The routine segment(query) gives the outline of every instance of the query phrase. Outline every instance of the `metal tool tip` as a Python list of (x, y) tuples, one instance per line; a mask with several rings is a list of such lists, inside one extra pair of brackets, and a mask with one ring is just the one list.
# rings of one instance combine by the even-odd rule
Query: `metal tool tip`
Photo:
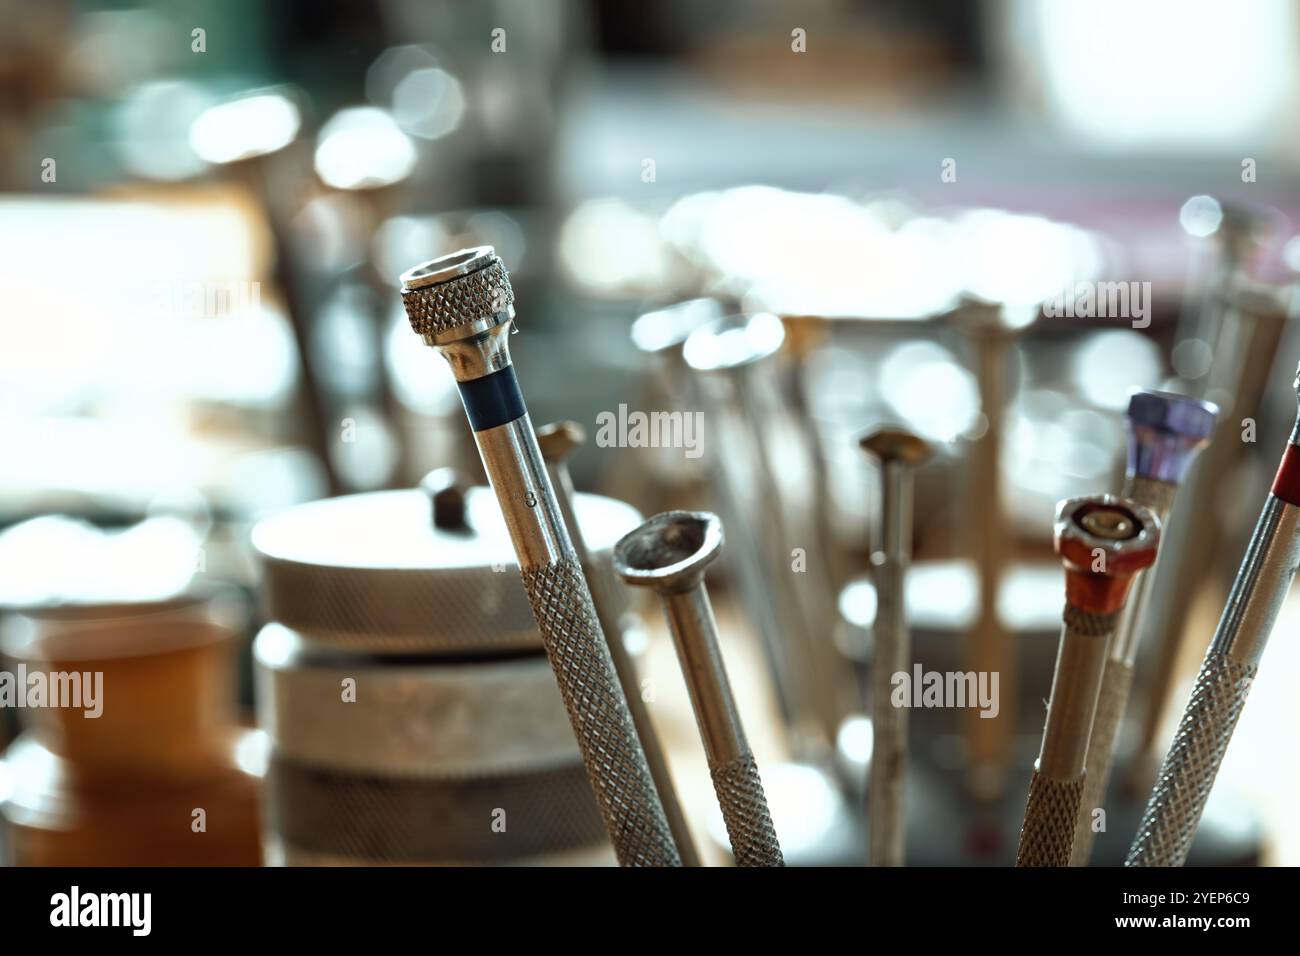
[(721, 552), (724, 542), (722, 524), (715, 514), (704, 512), (670, 511), (654, 516), (618, 541), (613, 549), (613, 565), (620, 577), (629, 584), (654, 587), (659, 590), (683, 590), (694, 586), (701, 578), (705, 569)]
[(1069, 567), (1088, 570), (1093, 574), (1114, 577), (1128, 576), (1154, 563), (1160, 538), (1160, 522), (1151, 510), (1127, 499), (1107, 494), (1069, 499), (1059, 502), (1054, 529), (1055, 549)]
[(504, 265), (491, 246), (480, 246), (461, 250), (423, 263), (404, 272), (400, 278), (403, 301), (413, 330), (434, 345), (433, 338), (443, 332), (464, 327), (473, 332), (499, 325), (513, 317), (514, 293)]
[(920, 466), (931, 458), (933, 450), (930, 444), (912, 432), (903, 429), (889, 428), (882, 428), (863, 433), (858, 440), (859, 447), (868, 453), (874, 455), (883, 462), (896, 461), (911, 467)]
[(571, 420), (563, 420), (542, 426), (536, 430), (536, 437), (544, 460), (549, 463), (561, 463), (586, 442), (586, 431), (581, 424)]
[(1149, 389), (1135, 389), (1130, 392), (1127, 415), (1130, 422), (1158, 429), (1191, 439), (1208, 439), (1213, 433), (1219, 412), (1218, 406), (1210, 402), (1172, 393)]

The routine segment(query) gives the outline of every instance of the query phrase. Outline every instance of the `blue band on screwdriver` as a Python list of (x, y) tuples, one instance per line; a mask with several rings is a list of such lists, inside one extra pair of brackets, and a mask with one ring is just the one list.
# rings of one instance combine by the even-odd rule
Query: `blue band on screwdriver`
[(461, 398), (472, 428), (476, 432), (484, 431), (513, 421), (526, 414), (526, 409), (512, 365), (480, 378), (458, 383)]

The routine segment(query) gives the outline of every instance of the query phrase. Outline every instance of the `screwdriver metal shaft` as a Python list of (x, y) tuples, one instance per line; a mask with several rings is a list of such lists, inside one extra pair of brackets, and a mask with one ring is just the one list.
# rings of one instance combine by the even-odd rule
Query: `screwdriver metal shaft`
[(749, 747), (722, 659), (713, 614), (703, 579), (705, 568), (718, 556), (724, 543), (721, 522), (711, 513), (677, 512), (658, 514), (619, 541), (614, 550), (615, 571), (629, 584), (654, 588), (662, 600), (696, 718), (719, 805), (738, 866), (784, 866), (783, 857), (753, 754)]
[(642, 696), (633, 659), (622, 639), (622, 629), (613, 596), (610, 592), (609, 568), (594, 565), (576, 514), (576, 494), (567, 463), (568, 457), (585, 442), (585, 431), (577, 422), (563, 421), (538, 428), (537, 436), (540, 449), (576, 552), (589, 584), (597, 617), (608, 644), (611, 657), (631, 713), (635, 728), (666, 815), (679, 853), (685, 866), (700, 866), (700, 861), (675, 789), (669, 767)]
[(682, 865), (593, 606), (589, 590), (546, 471), (509, 356), (508, 337), (514, 315), (514, 296), (505, 268), (490, 246), (481, 246), (429, 261), (401, 275), (403, 301), (414, 331), (443, 355), (452, 369), (488, 477), (500, 505), (520, 565), (523, 582), (614, 849), (622, 865)]
[[(1299, 415), (1258, 521), (1168, 753), (1165, 758), (1127, 858), (1125, 866), (1180, 866), (1185, 862), (1216, 777), (1257, 670), (1268, 638), (1300, 564), (1300, 419)], [(1293, 384), (1300, 400), (1300, 370)]]
[(1134, 574), (1154, 562), (1160, 534), (1158, 519), (1147, 509), (1109, 494), (1064, 501), (1059, 505), (1055, 528), (1055, 544), (1066, 570), (1066, 600), (1061, 637), (1040, 753), (1032, 774), (1016, 862), (1017, 867), (1068, 865), (1086, 776), (1086, 756), (1102, 678), (1107, 647), (1126, 600)]
[[(1198, 452), (1214, 432), (1218, 409), (1209, 403), (1182, 396), (1146, 389), (1131, 392), (1126, 421), (1128, 436), (1128, 460), (1122, 496), (1150, 509), (1162, 524), (1162, 535), (1181, 479)], [(1097, 831), (1093, 826), (1092, 811), (1101, 808), (1106, 793), (1117, 744), (1131, 689), (1145, 603), (1159, 568), (1158, 563), (1138, 576), (1110, 643), (1088, 750), (1082, 808), (1076, 830), (1070, 866), (1088, 865)]]
[(863, 437), (858, 444), (879, 460), (881, 476), (881, 547), (873, 558), (878, 600), (873, 632), (871, 704), (873, 743), (868, 789), (869, 863), (874, 866), (903, 866), (906, 829), (904, 791), (908, 750), (906, 708), (892, 706), (893, 676), (911, 668), (911, 650), (905, 605), (905, 579), (911, 556), (912, 506), (912, 470), (928, 460), (932, 450), (923, 439), (907, 431), (882, 428)]

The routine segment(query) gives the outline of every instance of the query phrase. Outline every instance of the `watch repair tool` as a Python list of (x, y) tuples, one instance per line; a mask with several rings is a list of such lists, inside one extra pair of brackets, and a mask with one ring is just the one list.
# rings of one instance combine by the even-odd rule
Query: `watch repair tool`
[(879, 461), (881, 485), (881, 546), (872, 558), (878, 603), (873, 628), (871, 711), (873, 742), (867, 798), (869, 829), (869, 863), (874, 866), (903, 866), (906, 828), (904, 794), (908, 748), (907, 708), (892, 706), (893, 675), (911, 668), (911, 645), (905, 606), (904, 583), (911, 556), (913, 494), (912, 471), (932, 457), (929, 444), (909, 431), (882, 428), (864, 436), (858, 444)]
[[(1126, 416), (1128, 459), (1122, 497), (1150, 509), (1161, 522), (1162, 534), (1167, 534), (1167, 520), (1183, 475), (1214, 432), (1218, 410), (1213, 404), (1164, 392), (1144, 389), (1131, 392)], [(1155, 566), (1139, 574), (1113, 636), (1107, 656), (1089, 747), (1081, 813), (1076, 829), (1071, 861), (1072, 866), (1087, 866), (1096, 835), (1090, 814), (1104, 802), (1120, 729), (1128, 703), (1146, 601), (1159, 568), (1158, 560)]]
[(675, 789), (669, 766), (642, 696), (635, 664), (624, 642), (618, 597), (612, 592), (608, 561), (597, 566), (593, 561), (574, 511), (575, 491), (567, 463), (568, 457), (585, 443), (586, 434), (581, 425), (571, 420), (546, 425), (536, 431), (538, 444), (566, 526), (570, 531), (572, 542), (589, 585), (598, 621), (607, 640), (612, 660), (676, 845), (685, 866), (700, 866), (700, 861)]
[(969, 442), (964, 472), (965, 549), (977, 569), (979, 585), (978, 617), (968, 636), (964, 662), (966, 671), (999, 674), (1002, 706), (996, 718), (983, 719), (973, 709), (964, 715), (963, 729), (970, 756), (967, 784), (973, 797), (990, 805), (1004, 794), (1017, 721), (1016, 709), (1017, 663), (1014, 638), (1000, 616), (998, 602), (1006, 570), (1012, 565), (1002, 491), (1001, 462), (1017, 337), (1026, 325), (1018, 322), (1019, 314), (1003, 305), (967, 297), (946, 319), (966, 341), (979, 391), (984, 431)]
[[(760, 313), (728, 316), (695, 329), (683, 345), (683, 356), (709, 409), (710, 438), (718, 450), (710, 456), (717, 461), (731, 527), (735, 530), (742, 561), (748, 556), (748, 545), (740, 536), (752, 536), (767, 603), (773, 615), (763, 631), (775, 644), (772, 654), (786, 676), (792, 748), (798, 757), (816, 759), (832, 752), (842, 720), (856, 708), (858, 695), (850, 665), (833, 643), (837, 607), (815, 528), (791, 524), (784, 482), (799, 453), (792, 439), (788, 404), (781, 395), (779, 373), (786, 328), (774, 314)], [(792, 572), (792, 558), (796, 556), (803, 562), (803, 573)]]
[(1188, 474), (1179, 495), (1160, 568), (1150, 593), (1142, 640), (1151, 662), (1137, 668), (1133, 698), (1139, 740), (1124, 782), (1129, 793), (1139, 796), (1148, 794), (1161, 758), (1162, 726), (1166, 718), (1176, 682), (1177, 666), (1187, 634), (1193, 599), (1228, 555), (1243, 546), (1221, 523), (1223, 490), (1240, 484), (1236, 477), (1248, 450), (1238, 431), (1244, 418), (1257, 418), (1291, 308), (1290, 298), (1283, 289), (1261, 286), (1246, 288), (1239, 280), (1230, 290), (1220, 290), (1222, 314), (1211, 367), (1203, 396), (1220, 406), (1218, 434), (1203, 451), (1196, 469)]
[(621, 865), (677, 865), (681, 862), (592, 604), (590, 592), (552, 490), (510, 358), (507, 338), (514, 319), (514, 296), (504, 265), (490, 246), (479, 246), (426, 262), (401, 275), (402, 296), (413, 330), (446, 358), (454, 376), (485, 467), (514, 545), (526, 591), (607, 828)]
[(1158, 518), (1148, 509), (1110, 494), (1064, 500), (1057, 508), (1054, 543), (1066, 573), (1066, 598), (1062, 631), (1040, 753), (1033, 770), (1016, 861), (1018, 867), (1068, 865), (1084, 786), (1086, 758), (1109, 642), (1125, 604), (1135, 573), (1155, 562), (1160, 534)]
[[(272, 618), (254, 643), (260, 723), (272, 744), (265, 808), (267, 856), (272, 862), (301, 865), (613, 863), (614, 855), (528, 603), (516, 577), (513, 547), (496, 499), (488, 487), (465, 487), (450, 468), (432, 472), (415, 488), (345, 496), (298, 505), (257, 523), (251, 536), (263, 570), (265, 604)], [(607, 562), (613, 543), (642, 520), (639, 512), (619, 500), (580, 494), (573, 505), (595, 560)]]
[[(1181, 866), (1187, 857), (1205, 806), (1275, 622), (1300, 563), (1300, 420), (1298, 416), (1275, 478), (1169, 750), (1159, 772), (1125, 866)], [(1293, 384), (1300, 400), (1300, 370)]]
[(307, 301), (310, 279), (298, 243), (294, 242), (293, 202), (300, 198), (299, 187), (305, 191), (305, 183), (293, 181), (292, 174), (303, 175), (304, 171), (291, 169), (297, 161), (301, 127), (301, 91), (288, 86), (246, 91), (210, 107), (195, 118), (190, 130), (191, 148), (222, 175), (247, 191), (263, 211), (274, 258), (272, 279), (282, 300), (293, 335), (301, 392), (295, 410), (300, 419), (303, 441), (319, 459), (331, 494), (340, 494), (344, 488), (332, 452), (331, 394), (322, 375), (313, 336), (312, 312)]
[(659, 514), (622, 538), (614, 548), (614, 568), (627, 584), (653, 588), (661, 599), (693, 707), (714, 786), (737, 866), (784, 866), (784, 862), (756, 764), (735, 705), (718, 642), (715, 620), (704, 582), (704, 571), (723, 549), (723, 529), (717, 517), (708, 513), (676, 511)]

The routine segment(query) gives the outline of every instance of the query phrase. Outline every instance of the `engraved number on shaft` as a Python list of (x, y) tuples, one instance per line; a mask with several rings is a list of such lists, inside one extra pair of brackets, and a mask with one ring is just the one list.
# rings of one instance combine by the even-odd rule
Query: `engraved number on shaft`
[(530, 508), (535, 508), (538, 502), (534, 490), (530, 490), (526, 493), (525, 500), (526, 506)]

